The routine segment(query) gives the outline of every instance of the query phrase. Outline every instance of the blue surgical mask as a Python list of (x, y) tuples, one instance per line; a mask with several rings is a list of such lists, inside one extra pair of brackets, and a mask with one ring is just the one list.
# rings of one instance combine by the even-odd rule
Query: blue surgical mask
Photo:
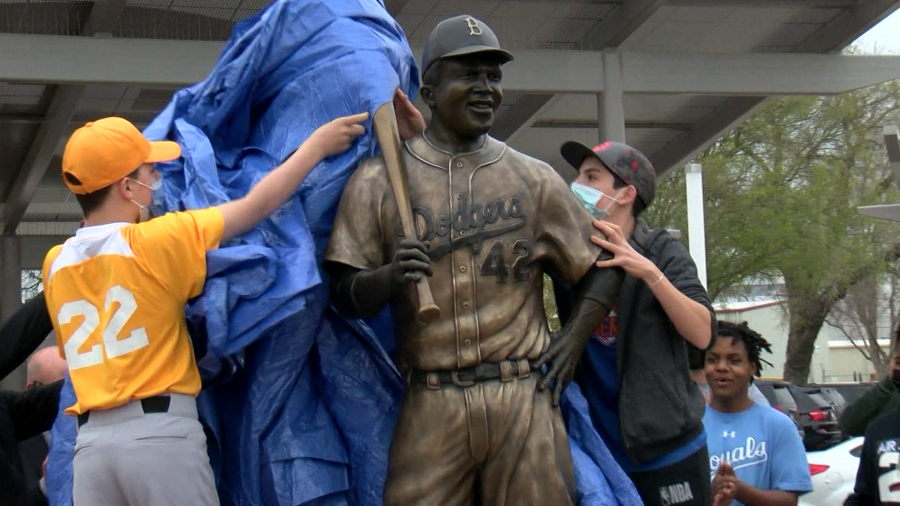
[(572, 182), (570, 188), (585, 208), (595, 219), (602, 220), (608, 216), (608, 208), (601, 208), (600, 203), (605, 198), (617, 203), (619, 201), (615, 198), (607, 195), (601, 191), (589, 186), (581, 184), (576, 182)]

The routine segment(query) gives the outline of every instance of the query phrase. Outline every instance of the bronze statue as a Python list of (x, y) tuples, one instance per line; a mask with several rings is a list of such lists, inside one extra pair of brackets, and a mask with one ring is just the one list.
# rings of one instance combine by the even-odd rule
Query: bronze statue
[[(402, 156), (407, 168), (408, 190), (417, 237), (405, 238), (383, 157), (376, 157), (362, 164), (349, 181), (340, 204), (326, 258), (334, 302), (347, 316), (372, 316), (391, 303), (401, 368), (406, 373), (407, 387), (391, 446), (384, 502), (389, 505), (520, 504), (574, 504), (575, 498), (573, 467), (565, 428), (557, 404), (589, 337), (613, 304), (623, 277), (621, 270), (592, 267), (602, 251), (591, 243), (591, 217), (550, 166), (515, 151), (488, 135), (502, 99), (501, 66), (512, 59), (487, 25), (469, 15), (442, 21), (431, 33), (424, 49), (422, 97), (433, 114), (425, 134), (405, 142)], [(551, 340), (542, 303), (543, 269), (550, 268), (573, 284), (578, 283), (579, 298), (568, 324), (558, 339)], [(426, 275), (441, 316), (429, 324), (416, 318), (419, 303), (415, 283)]]

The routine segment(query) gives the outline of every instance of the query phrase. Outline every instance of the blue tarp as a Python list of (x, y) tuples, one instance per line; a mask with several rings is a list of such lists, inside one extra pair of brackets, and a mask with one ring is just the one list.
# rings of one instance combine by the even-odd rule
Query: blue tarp
[[(208, 254), (208, 277), (203, 294), (185, 310), (206, 384), (198, 400), (223, 505), (283, 505), (380, 504), (390, 439), (402, 391), (401, 377), (392, 358), (392, 329), (387, 311), (370, 321), (346, 320), (337, 315), (328, 301), (327, 280), (319, 268), (342, 190), (353, 169), (377, 150), (374, 136), (369, 131), (347, 153), (326, 160), (309, 175), (293, 198), (253, 231)], [(181, 91), (144, 132), (150, 139), (174, 139), (183, 147), (183, 159), (158, 166), (164, 177), (164, 189), (155, 205), (157, 212), (207, 207), (237, 198), (301, 144), (318, 126), (337, 117), (375, 109), (389, 100), (398, 86), (413, 98), (419, 89), (418, 70), (401, 27), (389, 16), (380, 0), (276, 0), (262, 13), (239, 24), (207, 80)], [(572, 437), (582, 504), (634, 504), (635, 492), (601, 443), (573, 433)], [(48, 473), (55, 473), (50, 485), (53, 504), (69, 504), (74, 420), (62, 415), (54, 428)], [(70, 405), (71, 389), (67, 386), (62, 403)]]

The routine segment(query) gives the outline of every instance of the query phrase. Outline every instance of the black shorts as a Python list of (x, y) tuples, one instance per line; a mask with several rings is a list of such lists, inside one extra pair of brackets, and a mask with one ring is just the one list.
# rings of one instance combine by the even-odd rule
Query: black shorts
[(636, 472), (629, 475), (646, 506), (709, 506), (712, 502), (708, 450), (705, 446), (695, 453), (681, 461), (666, 467), (644, 472)]

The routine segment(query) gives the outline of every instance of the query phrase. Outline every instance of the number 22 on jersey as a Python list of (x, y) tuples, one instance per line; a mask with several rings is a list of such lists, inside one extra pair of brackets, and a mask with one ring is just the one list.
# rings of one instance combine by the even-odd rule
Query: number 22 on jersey
[(900, 453), (894, 451), (882, 453), (879, 458), (879, 469), (889, 469), (882, 473), (878, 478), (880, 498), (881, 503), (893, 503), (900, 502), (900, 467), (897, 466), (900, 464)]
[(83, 322), (65, 342), (64, 349), (69, 369), (74, 370), (101, 364), (104, 359), (104, 348), (107, 357), (111, 359), (135, 351), (148, 345), (149, 341), (145, 328), (141, 327), (134, 330), (124, 340), (118, 338), (123, 328), (137, 309), (137, 305), (133, 293), (118, 285), (110, 288), (106, 294), (104, 311), (109, 311), (114, 303), (119, 303), (118, 307), (103, 330), (102, 338), (103, 344), (94, 344), (89, 351), (79, 353), (79, 349), (97, 329), (100, 323), (100, 310), (94, 305), (83, 299), (63, 304), (57, 316), (59, 326), (66, 325), (79, 316), (84, 318)]

